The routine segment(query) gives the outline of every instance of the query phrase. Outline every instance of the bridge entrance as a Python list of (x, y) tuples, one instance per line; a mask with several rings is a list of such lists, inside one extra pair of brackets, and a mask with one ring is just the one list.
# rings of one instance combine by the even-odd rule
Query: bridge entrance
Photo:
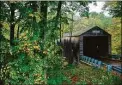
[(83, 39), (83, 55), (94, 57), (98, 58), (100, 56), (107, 56), (108, 54), (108, 37), (106, 36), (84, 36)]

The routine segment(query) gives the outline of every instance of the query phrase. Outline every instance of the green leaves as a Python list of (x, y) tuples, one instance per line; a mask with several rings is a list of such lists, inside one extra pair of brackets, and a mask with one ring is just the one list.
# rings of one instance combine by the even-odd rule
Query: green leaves
[(20, 72), (25, 72), (23, 73), (28, 72), (30, 71), (30, 67), (29, 66), (25, 64), (26, 65), (24, 65), (20, 68)]
[[(5, 64), (9, 65), (6, 74), (3, 73), (3, 76), (7, 76), (9, 75), (10, 76), (5, 78), (6, 85), (7, 84), (53, 84), (58, 85), (64, 83), (68, 84), (72, 84), (72, 82), (71, 77), (76, 75), (77, 74), (82, 74), (81, 78), (83, 74), (87, 74), (88, 71), (82, 73), (82, 71), (86, 71), (82, 69), (75, 71), (76, 70), (72, 65), (68, 67), (67, 66), (67, 64), (64, 66), (63, 64), (65, 60), (63, 60), (60, 54), (61, 49), (62, 48), (58, 46), (57, 47), (56, 42), (59, 37), (60, 23), (61, 25), (61, 31), (69, 30), (69, 24), (73, 21), (74, 21), (72, 17), (70, 16), (78, 11), (81, 12), (81, 10), (84, 14), (84, 16), (88, 16), (88, 8), (84, 7), (89, 3), (85, 1), (83, 2), (72, 2), (68, 1), (70, 2), (60, 2), (58, 8), (58, 2), (50, 2), (40, 3), (38, 4), (35, 2), (16, 2), (15, 4), (16, 14), (14, 17), (15, 21), (14, 22), (16, 23), (15, 30), (15, 32), (18, 26), (20, 27), (19, 33), (20, 37), (19, 38), (14, 40), (15, 46), (12, 47), (11, 50), (12, 55), (7, 55)], [(6, 19), (8, 22), (9, 20), (9, 12), (10, 14), (9, 8), (8, 8), (4, 10), (4, 5), (0, 11), (4, 12), (6, 13), (1, 13), (2, 15), (2, 20)], [(48, 3), (48, 7), (44, 7), (50, 9), (47, 11), (43, 10), (45, 9), (40, 9), (40, 4), (41, 6), (45, 4)], [(71, 71), (67, 71), (67, 74), (65, 74), (65, 68), (66, 66)], [(5, 28), (9, 28), (9, 24), (8, 26), (5, 26)], [(32, 9), (37, 7), (37, 10)], [(81, 82), (86, 84), (86, 81)], [(5, 3), (9, 6), (9, 5), (6, 1)], [(35, 7), (34, 8), (34, 4), (37, 4)], [(78, 84), (81, 83), (80, 80)], [(60, 14), (60, 10), (61, 12), (61, 17)], [(58, 19), (61, 18), (61, 21)], [(85, 23), (88, 21), (84, 21)], [(43, 14), (44, 12), (45, 16)], [(16, 35), (16, 33), (13, 34)], [(39, 11), (42, 10), (41, 12)], [(56, 15), (57, 12), (57, 17)], [(6, 18), (7, 15), (7, 19)]]

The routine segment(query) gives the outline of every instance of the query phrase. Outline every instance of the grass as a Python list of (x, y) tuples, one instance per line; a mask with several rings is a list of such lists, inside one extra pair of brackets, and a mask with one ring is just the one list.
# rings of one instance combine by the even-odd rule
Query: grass
[(89, 66), (83, 63), (80, 64), (76, 66), (70, 65), (66, 67), (66, 68), (59, 71), (60, 70), (56, 71), (56, 70), (51, 72), (52, 77), (51, 75), (49, 79), (49, 80), (52, 79), (52, 81), (50, 81), (50, 84), (61, 84), (65, 85), (69, 84), (82, 85), (122, 85), (122, 80), (118, 77), (113, 75), (109, 72), (104, 71), (106, 70), (96, 68), (94, 67)]

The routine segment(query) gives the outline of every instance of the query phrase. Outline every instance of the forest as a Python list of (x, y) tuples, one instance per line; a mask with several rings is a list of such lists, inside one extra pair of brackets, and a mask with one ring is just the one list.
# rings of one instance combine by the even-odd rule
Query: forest
[[(91, 83), (88, 85), (97, 85), (95, 84), (102, 85), (120, 85), (120, 81), (118, 77), (114, 77), (110, 74), (102, 70), (94, 69), (86, 65), (79, 65), (69, 64), (66, 59), (62, 55), (62, 47), (56, 42), (60, 41), (61, 43), (61, 39), (64, 33), (78, 31), (87, 27), (98, 26), (100, 27), (112, 35), (112, 54), (121, 55), (121, 48), (122, 50), (121, 42), (121, 38), (122, 32), (121, 34), (122, 14), (122, 2), (118, 1), (105, 2), (103, 9), (109, 11), (110, 16), (105, 16), (103, 12), (98, 13), (96, 12), (89, 12), (89, 7), (87, 6), (91, 3), (94, 3), (94, 5), (98, 5), (93, 1), (23, 1), (0, 1), (0, 67), (1, 71), (0, 72), (0, 85), (4, 85), (29, 84), (37, 84), (48, 85), (46, 84), (53, 85), (51, 84), (58, 85), (68, 85), (66, 84), (86, 85), (87, 83)], [(101, 75), (97, 75), (93, 76), (95, 72), (101, 73)], [(76, 13), (79, 13), (79, 16), (75, 16)], [(118, 83), (112, 83), (118, 81)], [(89, 74), (91, 77), (89, 78)], [(80, 67), (85, 67), (83, 68)]]

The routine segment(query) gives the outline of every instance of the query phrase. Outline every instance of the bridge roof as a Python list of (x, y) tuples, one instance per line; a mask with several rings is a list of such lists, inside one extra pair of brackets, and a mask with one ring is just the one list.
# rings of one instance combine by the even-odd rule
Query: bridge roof
[[(82, 28), (81, 30), (74, 32), (72, 32), (72, 36), (79, 36), (88, 31), (92, 29), (97, 28), (104, 31), (105, 32), (110, 35), (109, 33), (108, 33), (104, 30), (97, 26), (92, 26), (94, 27), (90, 27)], [(71, 33), (64, 33), (63, 35), (64, 37), (69, 36), (71, 36)]]

